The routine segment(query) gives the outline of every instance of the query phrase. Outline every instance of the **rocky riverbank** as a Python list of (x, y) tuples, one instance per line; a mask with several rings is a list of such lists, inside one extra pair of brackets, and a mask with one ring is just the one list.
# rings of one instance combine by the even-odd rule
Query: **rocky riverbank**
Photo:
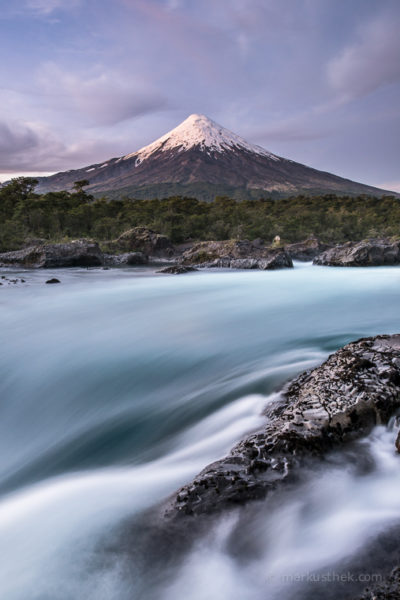
[(235, 241), (237, 240), (202, 242), (193, 245), (182, 252), (173, 246), (168, 238), (144, 228), (138, 227), (127, 231), (117, 239), (103, 244), (101, 248), (97, 242), (85, 239), (59, 244), (38, 243), (19, 250), (0, 254), (0, 266), (9, 266), (37, 268), (85, 267), (106, 266), (111, 267), (144, 265), (163, 262), (173, 263), (163, 271), (164, 273), (179, 274), (195, 270), (197, 268), (216, 268), (255, 269), (267, 270), (293, 267), (292, 259), (284, 249), (265, 246), (263, 242)]
[(49, 268), (82, 267), (92, 267), (107, 266), (112, 267), (145, 265), (152, 261), (170, 260), (176, 252), (168, 238), (144, 228), (138, 227), (127, 231), (116, 240), (106, 243), (101, 247), (95, 240), (81, 239), (63, 243), (53, 244), (44, 243), (43, 240), (32, 241), (30, 245), (20, 250), (0, 254), (0, 267)]
[(110, 267), (144, 265), (163, 262), (173, 266), (163, 271), (164, 273), (179, 274), (186, 272), (184, 268), (220, 268), (273, 270), (293, 267), (293, 260), (304, 261), (313, 261), (315, 265), (336, 266), (372, 266), (400, 264), (400, 241), (373, 239), (330, 247), (313, 236), (302, 242), (283, 246), (274, 244), (268, 245), (262, 240), (236, 240), (189, 242), (180, 246), (174, 246), (167, 237), (143, 227), (135, 227), (125, 232), (117, 239), (99, 244), (95, 240), (82, 239), (56, 244), (46, 243), (42, 240), (31, 240), (27, 246), (19, 250), (0, 253), (0, 266), (38, 268), (87, 267), (105, 266)]

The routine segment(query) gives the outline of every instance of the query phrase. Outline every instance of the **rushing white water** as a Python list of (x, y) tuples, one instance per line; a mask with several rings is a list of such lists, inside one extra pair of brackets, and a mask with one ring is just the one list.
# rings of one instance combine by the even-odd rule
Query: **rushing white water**
[[(249, 521), (243, 523), (236, 513), (220, 521), (219, 526), (200, 542), (185, 561), (177, 576), (162, 596), (166, 600), (189, 597), (195, 600), (261, 600), (265, 598), (272, 600), (298, 596), (298, 583), (308, 583), (308, 598), (320, 597), (310, 595), (318, 582), (335, 578), (343, 572), (343, 559), (348, 559), (386, 527), (400, 522), (400, 506), (398, 500), (400, 485), (399, 459), (394, 450), (395, 434), (378, 426), (362, 445), (375, 461), (375, 468), (367, 474), (360, 475), (342, 460), (339, 465), (318, 470), (306, 484), (280, 498), (279, 505), (270, 508), (267, 502), (262, 503)], [(359, 576), (366, 586), (374, 581), (375, 572), (364, 567)], [(342, 562), (341, 569), (334, 566)]]
[[(394, 455), (393, 431), (377, 429), (359, 450), (372, 456), (376, 465), (366, 475), (342, 461), (332, 461), (295, 493), (289, 491), (278, 505), (260, 507), (244, 527), (238, 514), (223, 519), (185, 558), (159, 591), (150, 580), (140, 584), (140, 591), (126, 575), (127, 557), (114, 552), (104, 560), (101, 549), (123, 524), (159, 502), (212, 461), (225, 454), (240, 437), (263, 424), (262, 408), (287, 379), (316, 363), (348, 341), (362, 336), (399, 331), (400, 268), (336, 269), (299, 265), (293, 270), (270, 272), (204, 272), (175, 277), (157, 275), (149, 269), (25, 272), (26, 285), (0, 287), (0, 392), (0, 597), (9, 600), (123, 599), (134, 598), (254, 599), (290, 596), (296, 574), (326, 568), (360, 548), (370, 536), (400, 517), (397, 501), (399, 485), (398, 457)], [(42, 285), (53, 274), (63, 281), (59, 286)]]

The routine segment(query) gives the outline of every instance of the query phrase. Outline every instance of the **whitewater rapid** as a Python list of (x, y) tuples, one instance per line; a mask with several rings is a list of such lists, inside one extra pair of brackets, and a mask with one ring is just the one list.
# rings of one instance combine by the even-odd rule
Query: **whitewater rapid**
[[(289, 598), (296, 586), (294, 575), (330, 567), (361, 547), (372, 534), (400, 518), (396, 500), (399, 483), (398, 457), (394, 453), (395, 430), (378, 428), (359, 446), (374, 466), (363, 474), (343, 456), (334, 458), (324, 471), (311, 473), (301, 489), (282, 498), (282, 503), (252, 512), (245, 527), (237, 514), (222, 518), (205, 539), (200, 540), (177, 569), (163, 575), (162, 587), (145, 577), (135, 581), (135, 539), (130, 557), (118, 550), (118, 536), (125, 523), (156, 505), (211, 462), (223, 456), (242, 436), (266, 423), (261, 411), (290, 377), (321, 362), (331, 352), (351, 340), (380, 333), (399, 332), (400, 268), (332, 269), (305, 264), (290, 270), (271, 272), (204, 272), (175, 277), (157, 275), (151, 269), (89, 270), (72, 269), (53, 272), (63, 283), (57, 286), (43, 285), (52, 272), (23, 272), (27, 284), (0, 289), (0, 386), (1, 390), (0, 453), (0, 598), (7, 600), (146, 598), (203, 600)], [(113, 539), (113, 553), (106, 550)]]

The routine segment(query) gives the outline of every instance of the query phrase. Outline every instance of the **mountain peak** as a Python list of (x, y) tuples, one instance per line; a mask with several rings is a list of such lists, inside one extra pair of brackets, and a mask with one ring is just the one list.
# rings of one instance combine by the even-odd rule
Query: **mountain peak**
[(74, 189), (74, 182), (90, 178), (89, 192), (106, 193), (109, 197), (162, 198), (173, 195), (186, 195), (209, 200), (218, 195), (227, 195), (242, 199), (251, 199), (269, 196), (284, 197), (296, 194), (317, 195), (331, 193), (351, 195), (367, 194), (377, 196), (387, 192), (382, 190), (347, 180), (326, 172), (319, 171), (287, 159), (278, 157), (259, 146), (253, 145), (202, 114), (191, 114), (179, 125), (149, 145), (131, 154), (79, 169), (57, 174), (40, 180), (39, 192)]
[(126, 155), (123, 159), (128, 159), (136, 157), (135, 165), (137, 166), (156, 152), (161, 151), (174, 150), (178, 152), (187, 151), (195, 147), (201, 151), (211, 155), (215, 153), (223, 153), (230, 150), (242, 150), (268, 157), (273, 160), (280, 160), (280, 158), (269, 152), (261, 147), (249, 143), (239, 136), (221, 126), (206, 116), (199, 114), (192, 114), (176, 127), (152, 143), (136, 152)]

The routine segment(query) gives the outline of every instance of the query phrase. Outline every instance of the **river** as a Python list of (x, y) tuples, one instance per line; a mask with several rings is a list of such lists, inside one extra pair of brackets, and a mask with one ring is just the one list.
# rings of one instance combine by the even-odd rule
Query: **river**
[[(159, 275), (150, 268), (2, 272), (8, 277), (21, 275), (27, 283), (3, 285), (0, 289), (0, 559), (0, 596), (2, 600), (148, 600), (266, 600), (291, 598), (300, 578), (312, 569), (327, 569), (361, 547), (372, 534), (400, 520), (398, 459), (394, 452), (394, 431), (378, 426), (359, 447), (373, 458), (374, 468), (365, 475), (344, 460), (333, 460), (329, 469), (310, 475), (308, 483), (266, 510), (260, 505), (247, 527), (239, 527), (235, 513), (219, 520), (211, 531), (159, 582), (145, 576), (127, 577), (137, 561), (134, 537), (131, 558), (124, 553), (102, 551), (127, 522), (159, 503), (209, 463), (223, 456), (241, 437), (263, 424), (262, 408), (289, 378), (319, 363), (345, 343), (369, 335), (400, 332), (400, 267), (334, 268), (295, 264), (295, 269), (275, 271), (207, 271), (177, 276)], [(61, 279), (61, 285), (44, 285), (52, 275)]]

